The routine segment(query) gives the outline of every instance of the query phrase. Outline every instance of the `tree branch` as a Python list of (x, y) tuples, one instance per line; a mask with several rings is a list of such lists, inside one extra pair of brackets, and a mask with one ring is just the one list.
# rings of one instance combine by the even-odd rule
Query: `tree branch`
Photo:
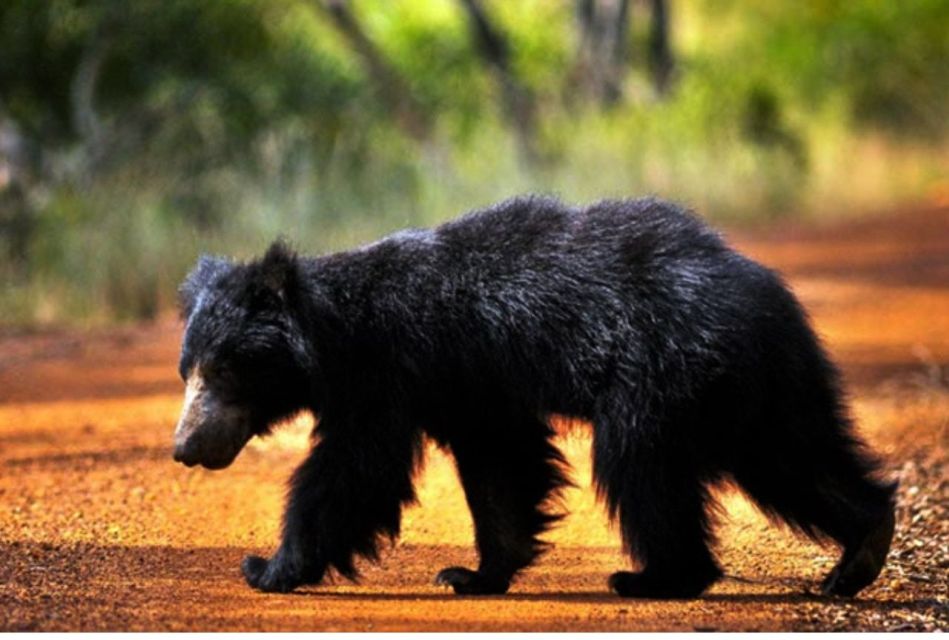
[(580, 91), (606, 106), (614, 104), (622, 98), (624, 77), (627, 70), (627, 42), (629, 30), (629, 0), (577, 0), (576, 11), (579, 36), (576, 62), (571, 77), (571, 82), (579, 87)]
[(654, 86), (658, 94), (663, 95), (667, 93), (670, 85), (674, 68), (674, 60), (669, 39), (669, 25), (668, 4), (666, 0), (652, 0), (652, 23), (649, 42), (650, 64)]
[(492, 71), (501, 89), (504, 115), (516, 132), (521, 150), (527, 160), (533, 163), (538, 157), (536, 146), (536, 104), (530, 91), (517, 77), (512, 68), (509, 42), (501, 31), (492, 23), (479, 0), (460, 0), (467, 14), (470, 30), (478, 51), (486, 64)]
[(376, 86), (382, 99), (393, 113), (400, 126), (415, 139), (423, 140), (429, 137), (431, 127), (427, 117), (414, 98), (408, 85), (394, 68), (388, 64), (383, 55), (364, 31), (353, 13), (347, 0), (316, 0), (315, 5), (329, 17), (331, 21), (353, 50), (362, 60), (366, 71), (372, 81)]

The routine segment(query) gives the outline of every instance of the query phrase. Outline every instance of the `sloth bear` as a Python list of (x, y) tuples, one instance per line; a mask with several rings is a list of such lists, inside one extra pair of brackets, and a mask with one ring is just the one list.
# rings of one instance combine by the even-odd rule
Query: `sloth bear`
[(697, 596), (723, 574), (710, 549), (709, 486), (731, 480), (767, 514), (816, 539), (839, 543), (843, 557), (822, 583), (823, 593), (851, 596), (872, 582), (882, 569), (894, 531), (894, 486), (878, 479), (880, 464), (854, 435), (834, 367), (828, 360), (797, 301), (776, 273), (737, 253), (695, 215), (657, 199), (605, 201), (580, 209), (537, 196), (512, 199), (434, 228), (402, 231), (361, 248), (316, 258), (299, 257), (278, 241), (258, 260), (246, 263), (203, 257), (180, 289), (185, 330), (179, 371), (188, 388), (175, 437), (174, 459), (215, 469), (228, 466), (251, 437), (265, 435), (273, 424), (306, 409), (318, 416), (312, 451), (292, 477), (279, 548), (270, 560), (250, 555), (241, 565), (248, 584), (262, 591), (283, 592), (322, 580), (330, 569), (354, 580), (354, 555), (376, 559), (380, 539), (399, 535), (401, 509), (414, 500), (413, 481), (426, 436), (452, 452), (473, 518), (480, 566), (446, 568), (435, 579), (460, 594), (501, 594), (545, 547), (537, 537), (560, 517), (550, 504), (566, 484), (565, 460), (552, 441), (551, 415), (571, 416), (593, 424), (593, 477), (611, 518), (619, 523), (624, 547), (641, 570), (614, 572), (608, 586), (621, 597), (684, 598)]

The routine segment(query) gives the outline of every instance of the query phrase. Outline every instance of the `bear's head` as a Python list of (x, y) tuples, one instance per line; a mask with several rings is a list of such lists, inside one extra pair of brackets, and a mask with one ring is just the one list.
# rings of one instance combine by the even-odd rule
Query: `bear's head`
[(212, 470), (229, 466), (252, 436), (266, 433), (272, 424), (293, 414), (308, 406), (308, 391), (313, 368), (301, 321), (302, 281), (298, 257), (279, 241), (271, 247), (262, 259), (247, 263), (235, 263), (223, 258), (203, 256), (179, 288), (181, 314), (186, 323), (178, 371), (186, 384), (184, 404), (174, 437), (174, 459), (189, 466), (199, 464)]

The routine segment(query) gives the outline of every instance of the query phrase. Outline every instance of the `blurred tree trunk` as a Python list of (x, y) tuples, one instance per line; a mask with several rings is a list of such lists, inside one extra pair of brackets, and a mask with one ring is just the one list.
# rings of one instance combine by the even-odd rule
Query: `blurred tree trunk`
[(95, 95), (100, 73), (108, 48), (106, 37), (101, 30), (97, 30), (81, 53), (70, 87), (70, 101), (72, 112), (73, 127), (82, 146), (84, 158), (83, 166), (80, 168), (81, 180), (93, 175), (106, 155), (105, 128), (95, 106)]
[(316, 0), (315, 5), (330, 17), (331, 21), (357, 55), (362, 59), (367, 74), (376, 86), (381, 98), (393, 114), (400, 127), (415, 139), (422, 141), (429, 137), (431, 130), (430, 122), (423, 110), (414, 98), (408, 85), (397, 71), (388, 63), (383, 55), (362, 28), (352, 11), (349, 0)]
[(649, 43), (649, 63), (654, 87), (660, 96), (665, 95), (670, 87), (674, 63), (673, 54), (671, 50), (669, 34), (669, 10), (667, 0), (651, 0), (652, 18)]
[(0, 250), (9, 261), (17, 275), (25, 274), (29, 256), (29, 249), (36, 223), (34, 213), (29, 201), (29, 192), (34, 181), (35, 165), (39, 164), (35, 147), (23, 134), (15, 122), (7, 115), (0, 101)]
[(623, 94), (623, 82), (627, 69), (627, 44), (630, 24), (629, 0), (577, 0), (576, 9), (577, 26), (579, 34), (576, 61), (571, 75), (572, 83), (582, 95), (595, 100), (605, 107), (620, 102)]
[(538, 159), (536, 143), (536, 104), (530, 90), (519, 79), (512, 68), (509, 41), (497, 26), (492, 23), (479, 0), (460, 0), (467, 14), (469, 26), (478, 51), (487, 66), (492, 72), (501, 90), (502, 106), (503, 114), (513, 128), (518, 138), (520, 149), (526, 160), (533, 162)]

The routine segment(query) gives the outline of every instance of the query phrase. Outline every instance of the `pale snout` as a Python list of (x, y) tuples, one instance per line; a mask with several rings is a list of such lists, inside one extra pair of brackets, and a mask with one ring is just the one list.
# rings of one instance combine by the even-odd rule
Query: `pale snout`
[(221, 469), (230, 465), (252, 435), (249, 417), (244, 410), (218, 401), (205, 385), (200, 373), (195, 372), (188, 379), (181, 416), (175, 431), (173, 459), (190, 467), (200, 465), (210, 469)]

